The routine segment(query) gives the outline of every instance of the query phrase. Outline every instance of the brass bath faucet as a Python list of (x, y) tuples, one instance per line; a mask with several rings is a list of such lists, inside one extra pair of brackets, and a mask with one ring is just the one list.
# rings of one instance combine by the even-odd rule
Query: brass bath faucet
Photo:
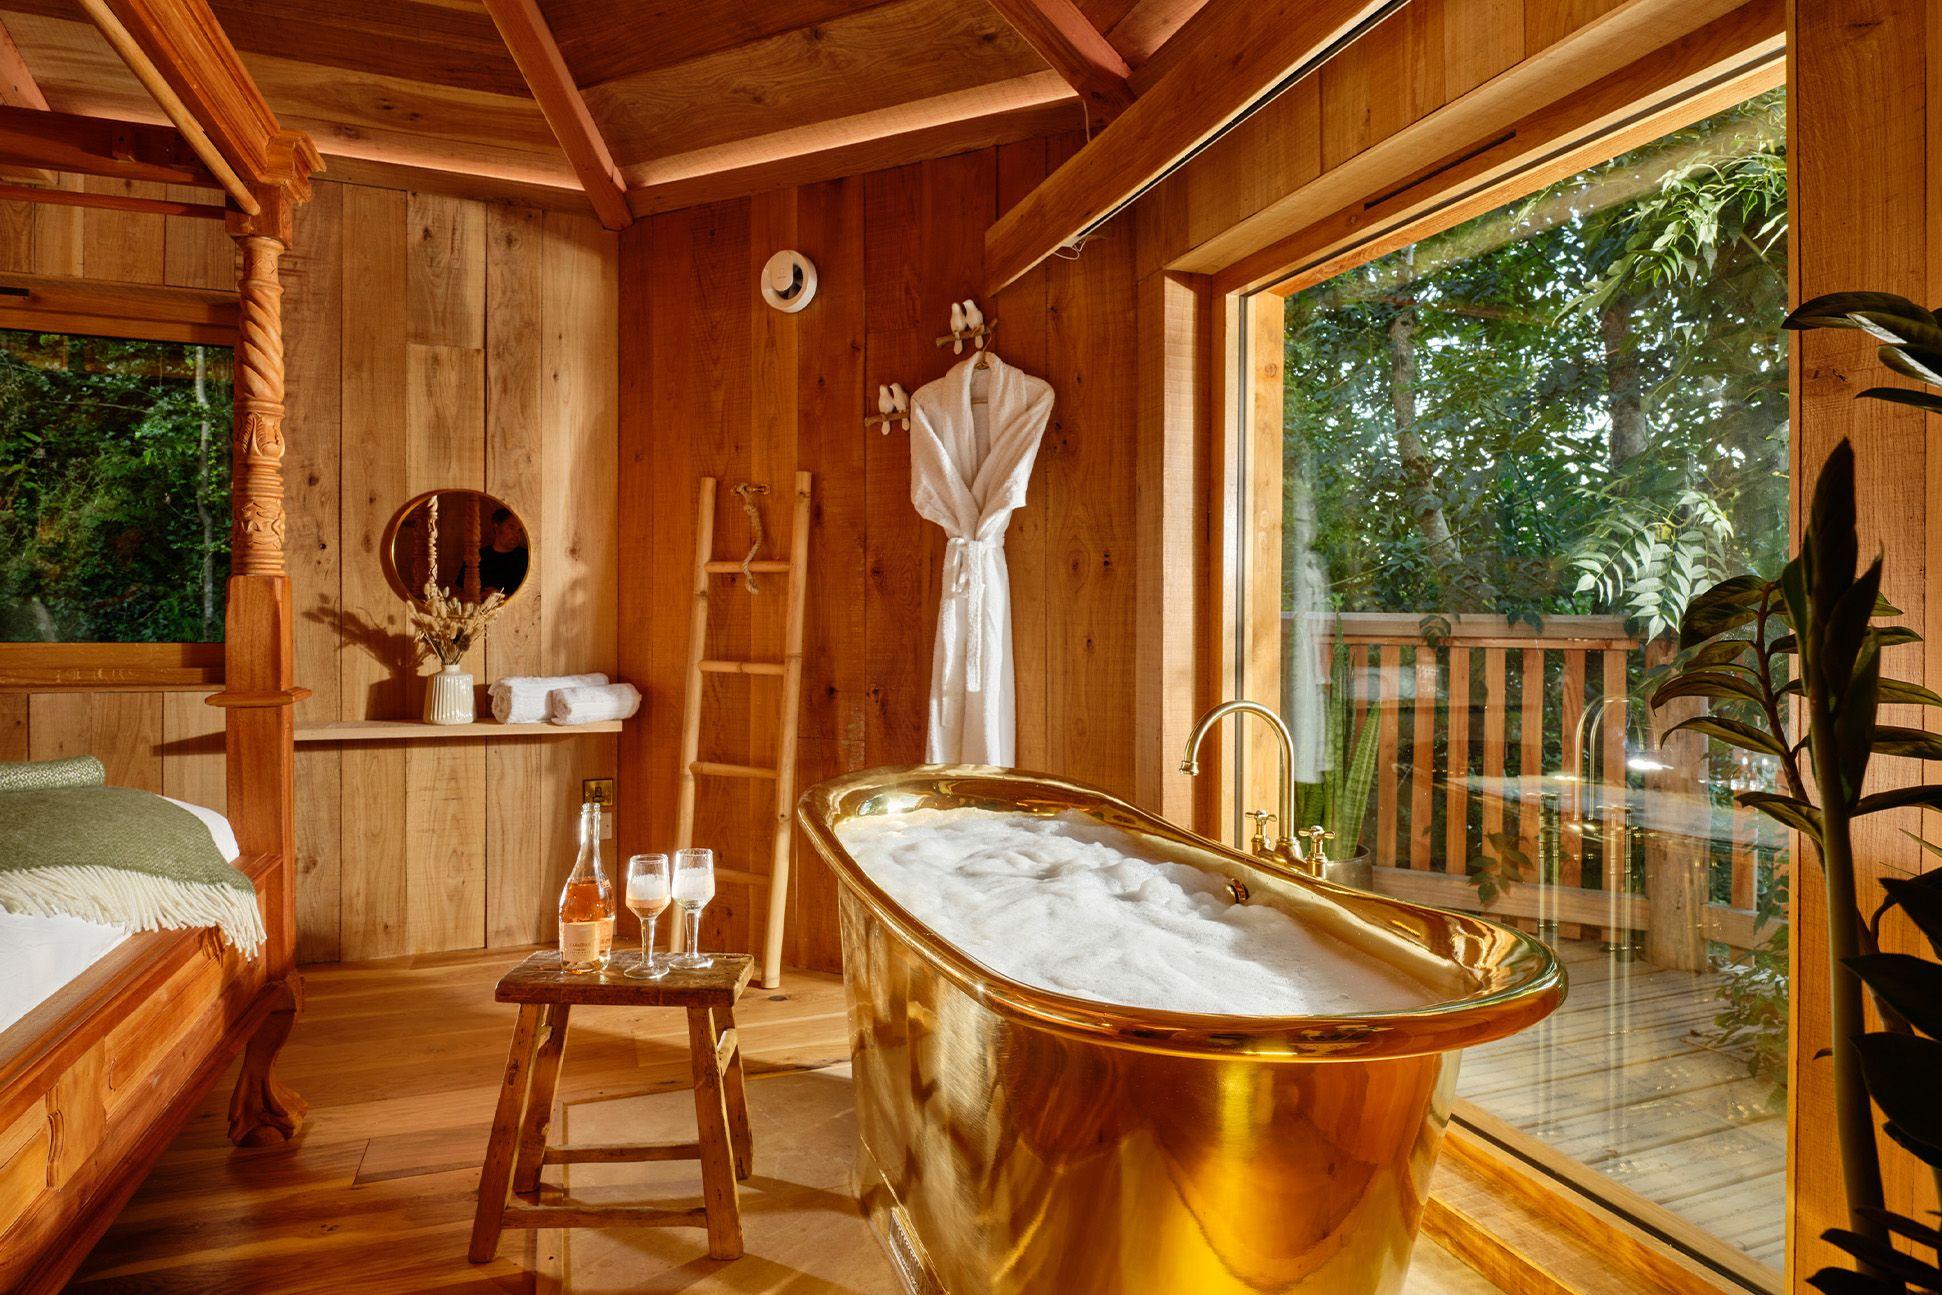
[[(1200, 718), (1189, 738), (1180, 769), (1191, 777), (1199, 774), (1198, 752), (1207, 735), (1221, 719), (1231, 714), (1248, 713), (1260, 717), (1272, 727), (1278, 742), (1281, 776), (1277, 816), (1262, 811), (1251, 811), (1257, 827), (1249, 849), (1255, 856), (1304, 872), (1312, 871), (1288, 833), (1292, 824), (1294, 790), (1292, 738), (1286, 724), (1274, 710), (1260, 703), (1248, 700), (1232, 700), (1216, 705)], [(1277, 825), (1270, 830), (1270, 821)]]

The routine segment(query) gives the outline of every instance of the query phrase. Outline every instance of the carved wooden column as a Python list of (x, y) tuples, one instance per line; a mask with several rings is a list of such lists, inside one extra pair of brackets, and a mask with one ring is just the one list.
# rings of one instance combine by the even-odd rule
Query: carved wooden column
[(292, 1137), (306, 1112), (305, 1102), (275, 1076), (273, 1064), (301, 1009), (301, 981), (295, 971), (294, 708), (307, 691), (295, 686), (291, 595), (284, 559), (286, 528), (283, 492), (284, 378), (279, 260), (290, 242), (294, 206), (305, 194), (301, 174), (296, 181), (259, 187), (261, 211), (254, 216), (232, 211), (230, 231), (240, 250), (238, 335), (234, 353), (234, 425), (232, 461), (232, 552), (226, 623), (226, 688), (211, 703), (225, 707), (229, 810), (244, 860), (259, 888), (269, 939), (264, 955), (268, 1011), (249, 1043), (231, 1102), (229, 1136), (238, 1143), (260, 1145)]

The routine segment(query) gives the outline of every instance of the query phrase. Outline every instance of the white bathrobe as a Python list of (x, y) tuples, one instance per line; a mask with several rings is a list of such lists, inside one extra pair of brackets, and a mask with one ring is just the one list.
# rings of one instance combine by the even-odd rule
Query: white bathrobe
[[(911, 397), (912, 502), (919, 514), (942, 527), (948, 538), (934, 656), (926, 751), (927, 762), (1011, 765), (1015, 762), (1015, 692), (1008, 571), (1002, 546), (1011, 513), (1025, 503), (1028, 481), (1054, 402), (1050, 386), (991, 355), (986, 371), (979, 372), (973, 355)], [(986, 404), (972, 405), (973, 394), (987, 396)]]

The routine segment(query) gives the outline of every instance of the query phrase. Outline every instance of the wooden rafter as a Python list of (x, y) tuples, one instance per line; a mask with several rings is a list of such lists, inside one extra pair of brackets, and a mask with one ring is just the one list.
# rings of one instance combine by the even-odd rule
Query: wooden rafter
[(11, 35), (4, 25), (0, 25), (0, 105), (44, 111), (50, 106)]
[(1191, 47), (1121, 115), (991, 227), (986, 236), (986, 276), (991, 291), (1005, 287), (1052, 253), (1113, 214), (1178, 163), (1366, 21), (1394, 5), (1392, 0), (1216, 0), (1192, 24), (1200, 30)]
[(129, 180), (217, 188), (216, 181), (175, 130), (163, 126), (17, 107), (0, 106), (0, 164)]
[(633, 218), (627, 202), (625, 182), (535, 0), (483, 0), (542, 113), (573, 168), (602, 224), (611, 229), (625, 228)]
[(992, 5), (1033, 49), (1078, 92), (1092, 115), (1101, 125), (1114, 119), (1132, 103), (1134, 96), (1129, 84), (1131, 70), (1122, 55), (1088, 19), (1073, 0), (989, 0)]

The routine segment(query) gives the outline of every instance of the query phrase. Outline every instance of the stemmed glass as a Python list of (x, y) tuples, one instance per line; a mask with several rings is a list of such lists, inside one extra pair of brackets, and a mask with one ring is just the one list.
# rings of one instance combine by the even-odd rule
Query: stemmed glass
[(659, 979), (666, 976), (669, 967), (654, 954), (654, 937), (658, 916), (670, 905), (672, 889), (669, 858), (665, 853), (633, 855), (628, 862), (625, 896), (627, 905), (640, 921), (641, 937), (641, 955), (637, 964), (623, 971), (624, 977), (640, 979)]
[(674, 856), (672, 890), (673, 900), (680, 909), (685, 938), (681, 952), (670, 956), (671, 965), (685, 969), (700, 969), (712, 966), (712, 959), (699, 951), (702, 910), (715, 894), (713, 850), (702, 848), (679, 849)]

